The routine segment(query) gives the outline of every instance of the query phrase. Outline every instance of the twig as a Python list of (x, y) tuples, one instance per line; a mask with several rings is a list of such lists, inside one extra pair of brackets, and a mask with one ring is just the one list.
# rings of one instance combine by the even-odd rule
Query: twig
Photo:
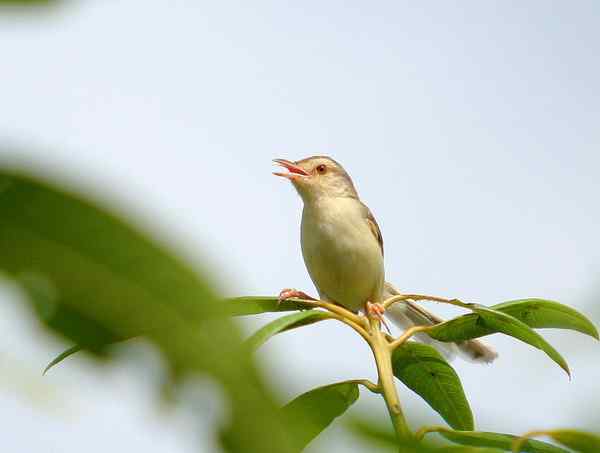
[(471, 304), (464, 303), (457, 299), (451, 299), (435, 296), (416, 294), (404, 294), (400, 295), (394, 296), (384, 301), (383, 305), (386, 309), (393, 304), (397, 302), (409, 300), (416, 301), (430, 301), (449, 304), (463, 308), (470, 308)]
[(421, 441), (426, 434), (436, 432), (450, 432), (451, 430), (445, 427), (441, 426), (426, 426), (421, 428), (416, 432), (415, 437), (417, 441)]
[(389, 343), (384, 332), (381, 331), (380, 322), (376, 319), (370, 319), (370, 332), (371, 336), (368, 342), (372, 350), (376, 362), (379, 379), (378, 385), (387, 407), (399, 442), (405, 442), (412, 439), (413, 436), (406, 422), (401, 406), (394, 380), (391, 357), (392, 350), (389, 347)]
[(418, 326), (413, 326), (408, 329), (399, 337), (395, 340), (388, 344), (389, 351), (394, 351), (398, 347), (405, 343), (408, 339), (417, 333), (422, 332), (427, 332), (436, 326), (428, 326), (420, 325)]
[(367, 379), (357, 379), (355, 380), (351, 380), (345, 381), (342, 383), (356, 384), (361, 385), (368, 389), (370, 391), (374, 393), (379, 394), (381, 393), (381, 390), (379, 386), (371, 381)]
[(524, 443), (528, 441), (532, 437), (548, 435), (552, 433), (549, 431), (542, 431), (536, 430), (538, 431), (530, 431), (517, 438), (513, 441), (512, 448), (512, 453), (519, 453), (522, 448)]

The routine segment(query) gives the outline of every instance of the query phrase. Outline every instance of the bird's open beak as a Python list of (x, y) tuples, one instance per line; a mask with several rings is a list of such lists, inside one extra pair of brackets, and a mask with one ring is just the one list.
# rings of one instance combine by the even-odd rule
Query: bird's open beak
[(289, 179), (293, 181), (294, 180), (303, 177), (310, 176), (305, 170), (298, 166), (294, 163), (285, 159), (274, 159), (273, 161), (278, 165), (283, 167), (287, 169), (288, 173), (273, 172), (274, 175), (284, 177)]

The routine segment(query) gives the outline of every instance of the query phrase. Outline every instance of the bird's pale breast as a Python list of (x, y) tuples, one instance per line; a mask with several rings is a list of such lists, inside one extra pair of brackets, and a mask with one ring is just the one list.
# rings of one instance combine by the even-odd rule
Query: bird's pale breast
[(355, 311), (362, 308), (367, 301), (376, 302), (381, 301), (384, 278), (383, 257), (378, 243), (371, 230), (367, 221), (364, 207), (358, 200), (351, 198), (325, 198), (313, 204), (305, 205), (302, 220), (302, 246), (303, 256), (309, 273), (322, 298), (335, 302)]

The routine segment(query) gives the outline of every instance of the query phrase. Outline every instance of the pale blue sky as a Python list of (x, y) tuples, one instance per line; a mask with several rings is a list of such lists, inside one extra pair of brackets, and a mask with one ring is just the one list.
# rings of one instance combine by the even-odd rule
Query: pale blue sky
[[(600, 262), (598, 184), (600, 132), (600, 5), (594, 1), (560, 2), (303, 2), (294, 6), (281, 2), (188, 1), (69, 2), (52, 14), (25, 16), (0, 8), (0, 142), (19, 148), (21, 160), (34, 164), (39, 171), (66, 174), (67, 185), (86, 189), (134, 216), (192, 260), (208, 259), (225, 294), (275, 294), (283, 287), (293, 286), (313, 292), (299, 250), (300, 201), (290, 186), (270, 175), (272, 157), (301, 158), (313, 154), (330, 154), (345, 166), (380, 223), (385, 240), (387, 278), (401, 288), (492, 304), (513, 298), (540, 296), (562, 301), (600, 319), (595, 293)], [(0, 380), (0, 414), (7, 451), (96, 452), (133, 448), (149, 452), (196, 452), (197, 425), (184, 412), (171, 416), (154, 410), (141, 361), (98, 370), (83, 356), (75, 357), (42, 379), (38, 371), (64, 345), (35, 331), (15, 303), (0, 306), (1, 368), (13, 370)], [(455, 362), (481, 429), (512, 432), (560, 426), (594, 427), (592, 420), (574, 416), (598, 394), (599, 344), (575, 333), (546, 332), (574, 370), (571, 383), (543, 353), (505, 338), (490, 338), (501, 356), (492, 367)], [(315, 386), (348, 378), (375, 377), (367, 348), (344, 327), (326, 323), (272, 340), (259, 354), (286, 399)], [(311, 451), (362, 451), (335, 429), (311, 446)], [(421, 410), (433, 424), (440, 421), (417, 397), (400, 388), (409, 413)], [(358, 407), (382, 410), (380, 401), (366, 394)], [(200, 403), (219, 406), (207, 389)], [(2, 300), (14, 298), (8, 289)]]

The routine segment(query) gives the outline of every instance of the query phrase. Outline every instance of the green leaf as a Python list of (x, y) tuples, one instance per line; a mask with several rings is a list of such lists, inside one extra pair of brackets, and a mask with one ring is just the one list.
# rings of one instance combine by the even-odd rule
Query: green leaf
[(443, 342), (461, 342), (495, 333), (496, 331), (484, 323), (480, 315), (473, 313), (463, 315), (438, 324), (427, 332), (429, 336)]
[(582, 314), (572, 308), (553, 301), (534, 298), (529, 299), (513, 300), (490, 307), (492, 310), (501, 311), (520, 320), (532, 328), (554, 328), (575, 330), (593, 337), (599, 339), (598, 331), (591, 321)]
[(29, 293), (34, 310), (41, 321), (88, 349), (125, 337), (152, 329), (157, 323), (155, 308), (171, 312), (175, 310), (195, 318), (202, 314), (220, 314), (220, 309), (210, 285), (179, 259), (157, 245), (123, 221), (87, 201), (26, 177), (0, 170), (0, 267)]
[[(314, 307), (302, 303), (300, 300), (294, 300), (290, 299), (279, 303), (277, 297), (269, 297), (252, 296), (227, 299), (222, 302), (224, 313), (230, 316), (237, 316), (273, 312), (299, 310), (310, 310)], [(260, 341), (260, 344), (252, 345), (252, 349), (256, 349), (271, 337), (277, 333), (287, 330), (316, 322), (327, 317), (322, 311), (317, 314), (308, 316), (306, 322), (290, 326), (281, 330), (275, 331), (262, 340), (260, 335), (266, 335), (268, 331), (259, 331), (249, 340), (249, 343)], [(70, 356), (84, 348), (78, 345), (64, 351), (50, 362), (44, 370), (43, 374)], [(107, 338), (103, 344), (112, 342)], [(304, 319), (304, 315), (299, 317)], [(276, 325), (271, 327), (275, 329)]]
[[(282, 408), (282, 417), (286, 425), (292, 428), (294, 443), (297, 451), (301, 451), (326, 428), (331, 424), (334, 419), (342, 415), (359, 397), (358, 383), (342, 382), (314, 389), (299, 396)], [(310, 420), (303, 424), (298, 422), (306, 419)]]
[(498, 449), (494, 448), (480, 447), (453, 446), (452, 446), (446, 446), (448, 447), (443, 447), (435, 450), (431, 453), (503, 453), (503, 450)]
[(63, 1), (59, 0), (0, 0), (0, 6), (6, 5), (11, 6), (39, 7), (43, 7), (58, 6)]
[(392, 362), (394, 375), (408, 387), (421, 396), (434, 410), (438, 412), (449, 425), (456, 429), (470, 430), (474, 428), (473, 416), (458, 375), (442, 356), (431, 346), (414, 342), (407, 342), (393, 352)]
[(383, 419), (375, 421), (367, 420), (362, 418), (352, 417), (345, 423), (345, 427), (353, 434), (365, 441), (377, 446), (379, 448), (385, 448), (397, 451), (398, 447), (398, 442), (394, 431), (391, 429), (389, 419)]
[[(508, 451), (511, 451), (514, 442), (518, 437), (513, 435), (487, 432), (461, 431), (453, 431), (445, 429), (441, 429), (437, 431), (447, 439), (455, 443), (478, 447), (488, 447), (497, 448)], [(568, 453), (563, 449), (547, 443), (530, 439), (523, 444), (522, 452), (533, 453)]]
[(477, 337), (482, 335), (472, 334), (480, 332), (482, 327), (487, 333), (498, 332), (514, 337), (543, 351), (553, 360), (570, 376), (570, 372), (567, 364), (563, 357), (540, 335), (523, 322), (505, 313), (474, 304), (469, 307), (475, 312), (440, 324), (428, 331), (429, 335), (436, 340), (448, 342), (458, 342)]
[(344, 425), (351, 433), (363, 442), (372, 447), (372, 451), (379, 452), (388, 451), (396, 453), (400, 452), (405, 453), (440, 453), (440, 450), (430, 443), (417, 441), (416, 439), (407, 439), (401, 442), (398, 441), (394, 432), (391, 428), (389, 419), (371, 420), (363, 418), (351, 417)]
[(589, 433), (573, 430), (568, 430), (565, 429), (561, 430), (556, 430), (548, 431), (546, 434), (556, 441), (580, 453), (596, 453), (600, 452), (600, 436)]
[(305, 311), (284, 316), (267, 324), (260, 329), (247, 340), (247, 344), (252, 351), (257, 349), (273, 336), (279, 333), (332, 318), (327, 312), (312, 310), (310, 311)]
[(513, 317), (507, 314), (489, 309), (485, 307), (477, 306), (474, 310), (479, 314), (487, 326), (499, 332), (509, 335), (533, 346), (543, 351), (570, 376), (570, 370), (565, 360), (544, 338), (524, 323)]
[(279, 303), (278, 298), (276, 297), (251, 296), (249, 297), (240, 297), (227, 299), (222, 302), (222, 306), (226, 314), (233, 316), (238, 316), (251, 315), (272, 312), (279, 312), (305, 310), (311, 310), (313, 306), (304, 302), (300, 299), (289, 299)]
[[(533, 328), (554, 328), (575, 330), (591, 336), (598, 339), (598, 332), (594, 325), (583, 315), (571, 308), (553, 301), (532, 298), (510, 301), (492, 306), (490, 309), (502, 312), (519, 320)], [(463, 341), (488, 335), (496, 332), (482, 322), (477, 314), (472, 313), (452, 319), (437, 326), (435, 332), (441, 341)]]
[(43, 374), (47, 374), (45, 373), (54, 366), (61, 362), (68, 357), (73, 354), (80, 351), (81, 347), (77, 345), (76, 345), (64, 351), (52, 360), (46, 367), (43, 371)]
[(230, 452), (290, 451), (288, 428), (282, 423), (275, 399), (244, 346), (239, 328), (226, 313), (207, 278), (190, 267), (187, 263), (128, 222), (80, 196), (68, 193), (36, 178), (0, 167), (0, 270), (25, 290), (29, 297), (26, 301), (41, 324), (87, 350), (102, 352), (110, 342), (142, 334), (164, 357), (171, 386), (179, 386), (189, 376), (207, 375), (220, 385), (229, 406), (231, 433), (226, 446)]

